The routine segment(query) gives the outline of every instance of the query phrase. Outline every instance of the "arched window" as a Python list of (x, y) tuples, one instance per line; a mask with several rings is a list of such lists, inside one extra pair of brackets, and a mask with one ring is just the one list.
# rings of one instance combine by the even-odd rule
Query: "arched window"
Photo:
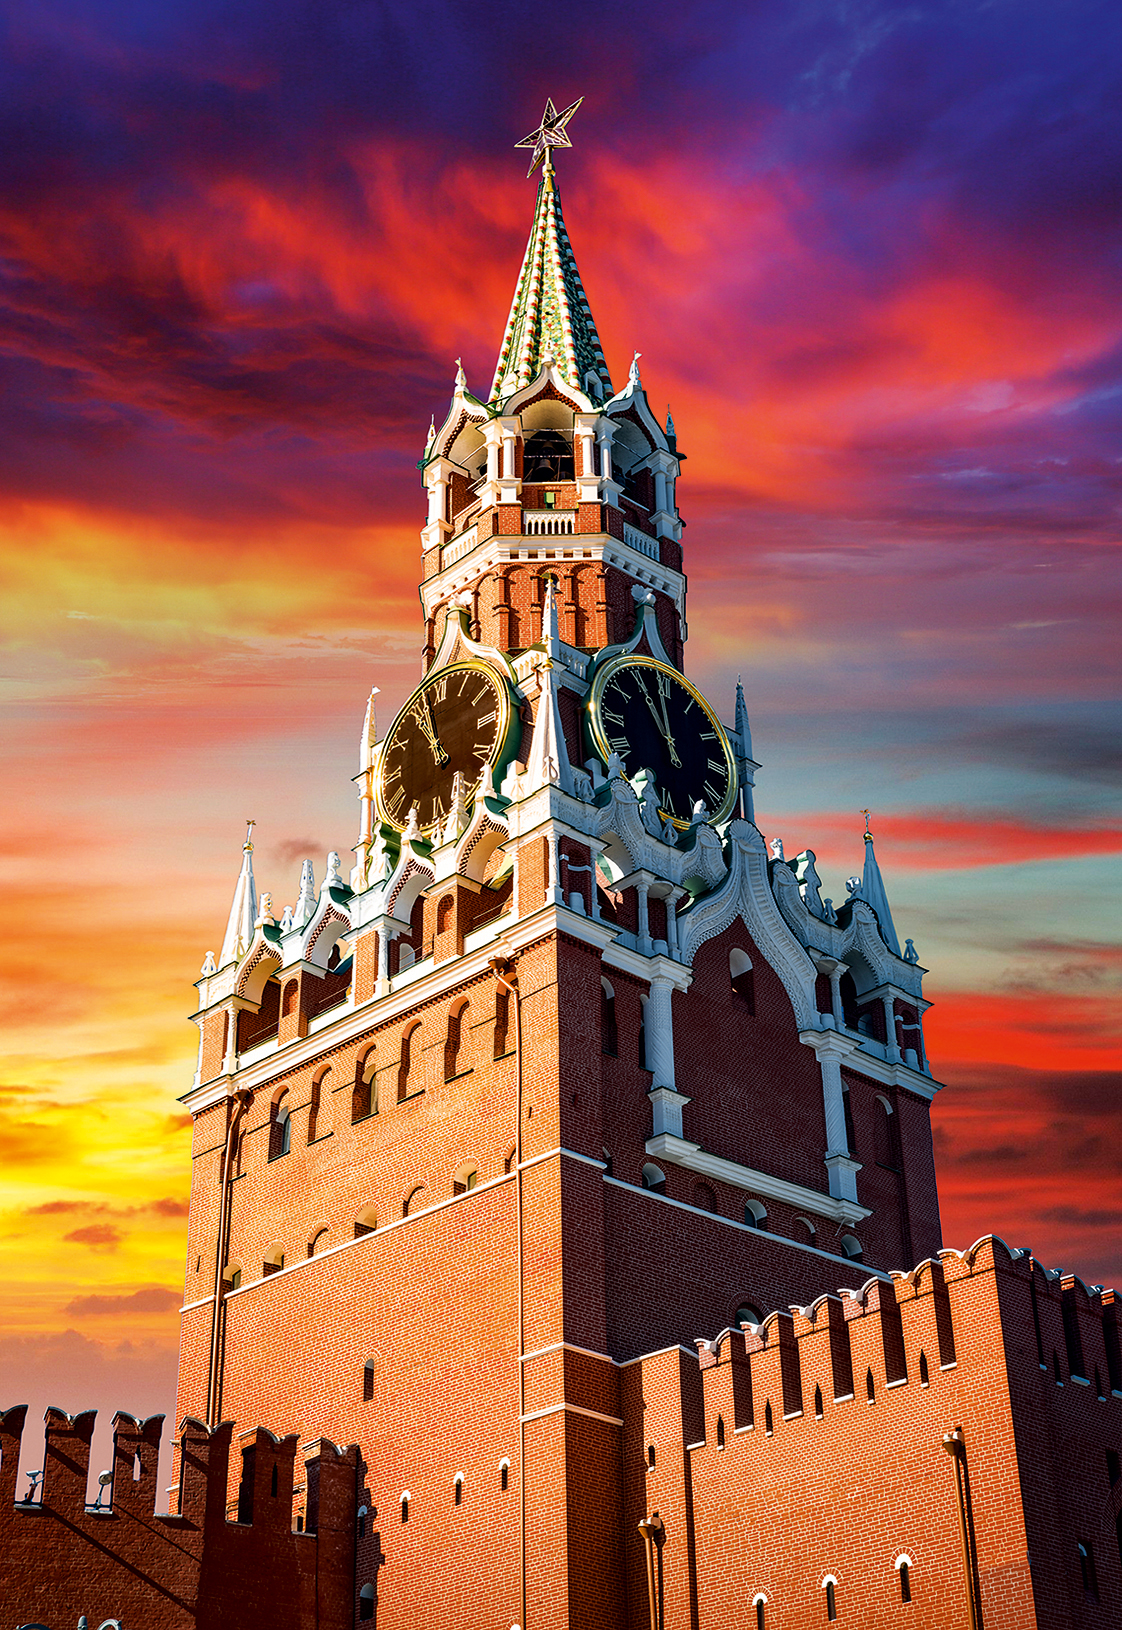
[(460, 1506), (462, 1502), (464, 1479), (462, 1474), (457, 1474), (454, 1480), (454, 1505)]
[(238, 1290), (242, 1283), (242, 1265), (238, 1262), (228, 1262), (223, 1271), (224, 1288), (228, 1291)]
[(1055, 1385), (1063, 1387), (1062, 1373), (1057, 1351), (1053, 1348), (1052, 1357), (1052, 1365)]
[[(358, 1510), (357, 1534), (359, 1538), (365, 1537), (368, 1511), (368, 1506), (362, 1505)], [(301, 1527), (302, 1519), (298, 1517), (298, 1532)]]
[(280, 1158), (291, 1150), (291, 1119), (287, 1090), (274, 1101), (271, 1110), (269, 1153), (269, 1160)]
[(446, 933), (451, 926), (454, 908), (454, 900), (452, 894), (446, 894), (438, 901), (436, 931), (438, 935)]
[(373, 1583), (365, 1583), (359, 1591), (359, 1620), (367, 1621), (374, 1619), (375, 1595), (375, 1589)]
[(756, 1630), (766, 1630), (766, 1606), (769, 1599), (762, 1593), (758, 1593), (753, 1599), (753, 1604), (755, 1615)]
[(744, 1222), (749, 1226), (765, 1231), (767, 1227), (767, 1210), (758, 1200), (747, 1200), (744, 1209)]
[(647, 1456), (648, 1470), (653, 1472), (656, 1468), (656, 1448), (653, 1443), (648, 1445), (647, 1452)]
[(642, 1167), (642, 1187), (651, 1192), (659, 1194), (665, 1193), (666, 1180), (665, 1175), (660, 1168), (649, 1162)]
[(878, 1165), (895, 1170), (899, 1168), (899, 1161), (897, 1151), (897, 1129), (895, 1113), (892, 1104), (884, 1097), (877, 1093), (875, 1100), (875, 1160)]
[(645, 1070), (649, 1068), (647, 1056), (646, 1027), (648, 997), (640, 996), (640, 1021), (637, 1044), (638, 1066)]
[(875, 1402), (875, 1384), (873, 1374), (870, 1367), (867, 1371), (866, 1383), (867, 1397), (869, 1403)]
[(926, 1387), (929, 1385), (929, 1369), (928, 1362), (925, 1351), (921, 1350), (919, 1361), (919, 1369), (921, 1386)]
[(411, 1495), (409, 1490), (404, 1490), (400, 1498), (401, 1516), (401, 1521), (403, 1524), (409, 1521)]
[(606, 979), (601, 978), (601, 1052), (615, 1057), (618, 1052), (618, 1033), (616, 1015), (616, 1001), (613, 987)]
[(702, 1210), (715, 1213), (717, 1209), (717, 1202), (714, 1190), (705, 1183), (699, 1183), (694, 1186), (693, 1195), (693, 1205)]
[(754, 975), (752, 962), (747, 953), (738, 948), (733, 948), (729, 955), (729, 966), (731, 985), (737, 999), (743, 1010), (751, 1015), (755, 1015)]
[(420, 1203), (425, 1191), (423, 1184), (418, 1184), (407, 1194), (403, 1202), (402, 1215), (406, 1216), (420, 1208)]
[(294, 979), (286, 982), (283, 988), (281, 1012), (283, 1017), (289, 1017), (295, 1011), (298, 989), (298, 982)]
[(860, 1261), (863, 1256), (863, 1248), (860, 1241), (850, 1233), (842, 1236), (840, 1241), (844, 1254), (853, 1261)]
[(321, 1124), (321, 1110), (324, 1093), (330, 1089), (331, 1070), (327, 1069), (319, 1074), (313, 1082), (309, 1107), (307, 1140), (310, 1145), (326, 1129)]
[(308, 1243), (307, 1254), (309, 1258), (322, 1251), (327, 1245), (329, 1231), (326, 1226), (320, 1228), (314, 1235)]
[(814, 1397), (814, 1406), (815, 1418), (819, 1420), (823, 1418), (824, 1411), (823, 1406), (823, 1399), (820, 1385), (816, 1385)]
[(1089, 1539), (1078, 1541), (1077, 1547), (1080, 1565), (1082, 1586), (1085, 1594), (1094, 1601), (1098, 1600), (1097, 1574), (1092, 1543)]
[(895, 1567), (899, 1577), (900, 1598), (902, 1603), (906, 1604), (912, 1602), (911, 1573), (912, 1561), (905, 1553), (896, 1559)]
[(509, 1174), (514, 1170), (515, 1166), (516, 1149), (513, 1145), (508, 1148), (504, 1157), (504, 1173)]
[(477, 1185), (479, 1175), (477, 1163), (473, 1161), (469, 1161), (462, 1164), (454, 1175), (453, 1182), (453, 1194), (458, 1195), (469, 1191)]
[(504, 1458), (500, 1463), (499, 1469), (500, 1477), (500, 1489), (504, 1492), (508, 1490), (509, 1482), (510, 1463), (508, 1459)]
[(725, 1427), (723, 1416), (719, 1414), (717, 1418), (716, 1427), (716, 1445), (719, 1450), (724, 1450), (726, 1441)]
[(376, 1231), (378, 1226), (377, 1210), (371, 1204), (361, 1210), (355, 1220), (354, 1229), (354, 1238), (359, 1238)]
[(761, 1312), (754, 1304), (743, 1303), (736, 1309), (735, 1320), (736, 1325), (740, 1326), (746, 1323), (750, 1323), (758, 1326), (764, 1320)]
[(415, 1042), (420, 1025), (418, 1021), (407, 1028), (402, 1034), (400, 1060), (398, 1074), (398, 1100), (402, 1101), (411, 1096), (414, 1089), (411, 1080), (412, 1058)]
[(265, 1253), (263, 1264), (263, 1277), (279, 1272), (285, 1266), (285, 1257), (283, 1249), (280, 1244), (274, 1244)]
[(765, 1435), (769, 1436), (773, 1435), (773, 1412), (770, 1400), (767, 1400), (765, 1406)]
[(444, 1054), (444, 1074), (446, 1080), (452, 1079), (461, 1072), (461, 1055), (463, 1034), (468, 1006), (467, 1001), (461, 1001), (449, 1011)]
[(803, 1242), (809, 1245), (817, 1245), (817, 1231), (816, 1226), (812, 1220), (804, 1216), (800, 1216), (795, 1221), (802, 1232)]
[(833, 1621), (837, 1619), (836, 1597), (836, 1581), (831, 1575), (823, 1580), (823, 1588), (825, 1592), (826, 1610), (827, 1621)]
[(353, 1124), (377, 1112), (376, 1089), (376, 1056), (373, 1048), (356, 1061), (354, 1086), (352, 1092), (351, 1118)]
[(375, 1365), (373, 1358), (368, 1358), (365, 1362), (363, 1368), (363, 1401), (368, 1402), (372, 1401), (374, 1397)]

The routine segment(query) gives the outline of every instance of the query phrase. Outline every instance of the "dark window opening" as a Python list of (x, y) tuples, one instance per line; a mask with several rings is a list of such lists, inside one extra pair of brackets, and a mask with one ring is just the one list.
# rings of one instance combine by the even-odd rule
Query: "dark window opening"
[(766, 1630), (765, 1605), (762, 1600), (757, 1600), (755, 1605), (756, 1609), (756, 1630)]
[(408, 1497), (403, 1497), (401, 1501), (401, 1521), (403, 1524), (409, 1521), (409, 1510), (410, 1502)]
[(618, 1054), (618, 1032), (616, 1014), (616, 1002), (614, 993), (602, 980), (601, 991), (601, 1051), (613, 1057)]
[(237, 1522), (247, 1524), (252, 1524), (254, 1509), (254, 1489), (256, 1446), (250, 1445), (242, 1449), (242, 1472), (238, 1490), (237, 1511)]
[(286, 1093), (273, 1106), (270, 1127), (269, 1150), (269, 1159), (272, 1160), (288, 1154), (291, 1146), (291, 1117)]
[(507, 1491), (509, 1486), (509, 1464), (505, 1461), (501, 1464), (500, 1471), (500, 1487), (503, 1492)]
[(824, 1414), (822, 1393), (820, 1386), (816, 1385), (814, 1398), (815, 1418), (821, 1420)]
[(833, 1621), (837, 1619), (836, 1598), (836, 1588), (833, 1580), (828, 1580), (826, 1586), (826, 1607), (827, 1611), (826, 1615), (828, 1621)]
[(375, 1599), (374, 1588), (372, 1584), (365, 1584), (359, 1592), (359, 1612), (358, 1616), (360, 1621), (366, 1621), (373, 1620), (374, 1616)]
[(363, 1400), (367, 1402), (372, 1401), (374, 1396), (374, 1364), (372, 1360), (367, 1360), (364, 1365), (363, 1372)]
[(1122, 1478), (1122, 1463), (1118, 1452), (1108, 1448), (1105, 1452), (1109, 1486), (1113, 1489)]
[(724, 1449), (726, 1441), (725, 1430), (725, 1426), (722, 1415), (718, 1415), (716, 1425), (716, 1441), (718, 1449)]
[(454, 1504), (458, 1507), (462, 1502), (462, 1493), (463, 1487), (462, 1480), (457, 1478), (454, 1484)]
[(921, 1384), (924, 1388), (929, 1385), (929, 1369), (928, 1362), (925, 1351), (921, 1351), (919, 1361), (919, 1369)]
[(867, 1370), (866, 1386), (868, 1402), (875, 1402), (875, 1384), (871, 1368)]
[(1081, 1572), (1082, 1586), (1085, 1593), (1094, 1600), (1098, 1601), (1098, 1592), (1097, 1575), (1092, 1545), (1089, 1540), (1078, 1541), (1078, 1552)]
[(1053, 1348), (1052, 1357), (1052, 1364), (1055, 1383), (1058, 1387), (1063, 1385), (1062, 1373), (1058, 1353)]
[(559, 429), (545, 428), (532, 431), (525, 437), (523, 457), (523, 482), (527, 484), (571, 482), (575, 479), (573, 447), (571, 441)]
[(765, 1405), (765, 1434), (769, 1436), (773, 1435), (773, 1410), (769, 1399)]
[(902, 1562), (899, 1568), (900, 1594), (902, 1603), (910, 1603), (912, 1599), (910, 1576), (910, 1565), (906, 1562)]
[(843, 1086), (843, 1102), (844, 1122), (848, 1149), (851, 1155), (856, 1153), (856, 1140), (852, 1113), (850, 1093), (848, 1086)]
[(278, 1466), (274, 1464), (272, 1470), (270, 1491), (271, 1497), (276, 1498), (278, 1494), (279, 1479), (278, 1474)]
[(654, 1444), (648, 1445), (647, 1456), (648, 1468), (653, 1471), (656, 1466), (656, 1449)]

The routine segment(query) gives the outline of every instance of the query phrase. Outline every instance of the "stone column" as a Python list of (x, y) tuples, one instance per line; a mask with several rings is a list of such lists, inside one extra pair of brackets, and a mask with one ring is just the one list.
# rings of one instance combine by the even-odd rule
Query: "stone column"
[(658, 513), (665, 512), (667, 508), (666, 497), (666, 479), (665, 472), (658, 466), (654, 469), (655, 509)]
[(665, 901), (667, 928), (667, 941), (669, 953), (674, 960), (680, 960), (678, 933), (676, 914), (676, 906), (681, 893), (677, 890), (673, 890), (667, 896)]
[(894, 995), (886, 994), (881, 998), (884, 1009), (886, 1028), (886, 1055), (888, 1062), (899, 1062), (901, 1055), (897, 1040), (896, 1023), (894, 1009)]
[(672, 1006), (673, 980), (666, 975), (656, 973), (651, 977), (645, 1019), (645, 1045), (647, 1066), (652, 1072), (654, 1088), (675, 1088)]
[(637, 898), (638, 918), (638, 948), (643, 954), (650, 955), (653, 949), (653, 944), (650, 937), (649, 926), (648, 894), (649, 888), (648, 882), (640, 880), (634, 884)]
[(800, 1033), (800, 1041), (814, 1050), (819, 1060), (822, 1078), (827, 1144), (824, 1160), (828, 1170), (830, 1194), (837, 1198), (857, 1201), (856, 1174), (861, 1168), (861, 1163), (854, 1159), (849, 1147), (845, 1121), (844, 1089), (841, 1074), (841, 1062), (859, 1049), (859, 1043), (833, 1029), (821, 1031), (807, 1031)]
[(684, 1138), (682, 1114), (684, 1106), (690, 1102), (689, 1098), (668, 1087), (656, 1086), (648, 1094), (652, 1107), (652, 1137), (666, 1135)]

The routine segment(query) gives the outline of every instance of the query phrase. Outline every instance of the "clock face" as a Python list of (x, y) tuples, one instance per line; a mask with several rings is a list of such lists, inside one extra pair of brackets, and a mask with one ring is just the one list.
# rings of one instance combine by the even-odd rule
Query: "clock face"
[(660, 813), (680, 828), (688, 827), (695, 803), (704, 800), (711, 820), (723, 820), (732, 812), (737, 788), (735, 762), (723, 728), (700, 694), (674, 669), (654, 659), (624, 657), (607, 665), (596, 677), (589, 702), (593, 742), (603, 758), (617, 752), (631, 777), (646, 769), (654, 774)]
[(498, 763), (507, 740), (512, 714), (508, 691), (502, 680), (484, 665), (452, 664), (426, 679), (407, 701), (391, 727), (381, 751), (375, 796), (381, 818), (400, 831), (406, 827), (411, 809), (417, 808), (420, 829), (429, 835), (447, 818), (453, 803), (455, 776), (462, 775), (465, 798), (471, 798), (486, 765)]

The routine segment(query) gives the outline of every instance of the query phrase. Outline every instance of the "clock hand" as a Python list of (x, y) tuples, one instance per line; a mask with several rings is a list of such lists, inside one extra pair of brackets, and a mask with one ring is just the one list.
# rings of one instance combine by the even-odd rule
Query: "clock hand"
[(673, 736), (671, 732), (665, 706), (665, 699), (660, 696), (659, 700), (662, 708), (662, 716), (659, 715), (642, 674), (636, 675), (643, 696), (658, 728), (663, 735), (669, 751), (672, 766), (680, 768), (681, 762), (677, 754)]
[(447, 762), (448, 756), (438, 738), (427, 696), (421, 694), (415, 714), (418, 725), (428, 741), (437, 765)]

